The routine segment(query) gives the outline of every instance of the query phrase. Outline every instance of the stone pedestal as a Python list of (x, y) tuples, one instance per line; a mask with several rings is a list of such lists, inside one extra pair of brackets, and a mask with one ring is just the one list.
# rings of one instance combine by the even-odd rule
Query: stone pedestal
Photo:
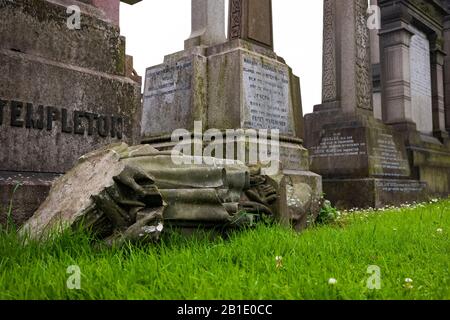
[(444, 18), (448, 15), (448, 9), (443, 3), (431, 2), (424, 2), (420, 8), (409, 2), (400, 3), (390, 0), (380, 0), (382, 19), (382, 28), (380, 32), (381, 44), (383, 111), (383, 120), (402, 136), (408, 156), (411, 169), (411, 177), (427, 184), (428, 194), (446, 196), (450, 193), (450, 151), (449, 136), (446, 127), (446, 110), (448, 90), (444, 87), (444, 71), (446, 60), (446, 51), (449, 47), (445, 42), (446, 29), (448, 25)]
[[(166, 57), (163, 65), (149, 68), (146, 73), (142, 127), (143, 143), (147, 143), (159, 150), (171, 150), (180, 144), (178, 140), (173, 141), (171, 134), (178, 129), (184, 129), (183, 151), (201, 157), (204, 151), (216, 147), (213, 156), (233, 160), (240, 160), (251, 166), (265, 166), (265, 161), (258, 157), (262, 149), (267, 147), (266, 156), (276, 164), (276, 170), (270, 174), (273, 185), (278, 191), (276, 210), (279, 220), (292, 224), (300, 231), (319, 214), (322, 191), (321, 177), (310, 171), (308, 151), (303, 147), (303, 122), (299, 79), (284, 61), (273, 52), (271, 1), (246, 1), (230, 1), (230, 41), (212, 45), (203, 39), (194, 47), (189, 46), (183, 51)], [(209, 24), (210, 19), (199, 19), (198, 13), (193, 11), (193, 20), (202, 21), (200, 25), (193, 23), (193, 35), (197, 29), (213, 34), (217, 26)], [(260, 139), (269, 139), (269, 145), (260, 146)], [(204, 139), (212, 131), (215, 139)], [(223, 24), (219, 18), (217, 24)]]
[[(178, 142), (171, 139), (171, 133), (178, 129), (185, 129), (193, 139), (188, 149), (194, 154), (196, 149), (194, 145), (196, 136), (214, 129), (225, 142), (229, 130), (235, 130), (233, 144), (243, 140), (243, 155), (239, 159), (244, 159), (247, 165), (256, 165), (251, 160), (250, 150), (254, 150), (249, 134), (254, 134), (257, 139), (260, 130), (268, 130), (270, 141), (270, 129), (279, 130), (279, 150), (277, 155), (269, 153), (272, 158), (280, 161), (280, 172), (275, 175), (276, 186), (286, 199), (279, 202), (281, 220), (290, 222), (299, 230), (307, 226), (307, 221), (312, 221), (319, 211), (322, 191), (321, 178), (309, 170), (309, 153), (303, 146), (303, 125), (299, 78), (294, 75), (289, 67), (271, 49), (240, 39), (218, 45), (209, 47), (196, 47), (165, 57), (165, 64), (147, 69), (144, 97), (144, 107), (142, 125), (143, 143), (147, 143), (160, 150), (172, 150)], [(224, 158), (238, 159), (237, 151), (232, 158), (225, 151), (230, 150), (229, 145), (224, 144)], [(212, 142), (200, 141), (200, 150), (205, 150)], [(195, 121), (201, 124), (199, 131), (195, 131)], [(238, 145), (232, 145), (231, 150), (239, 150)], [(303, 190), (302, 197), (298, 197), (298, 190)]]
[[(324, 35), (323, 104), (316, 106), (313, 113), (305, 116), (305, 146), (310, 150), (311, 170), (323, 176), (325, 197), (333, 202), (336, 206), (344, 208), (367, 207), (380, 207), (390, 204), (397, 204), (421, 200), (426, 196), (426, 184), (417, 180), (410, 165), (403, 136), (374, 117), (370, 52), (369, 47), (369, 31), (366, 24), (367, 0), (324, 0)], [(398, 105), (387, 115), (382, 116), (402, 124), (411, 108), (410, 100), (402, 99), (400, 103), (396, 98), (385, 95), (384, 99), (390, 102), (382, 107), (394, 102)], [(382, 49), (392, 45), (394, 49), (388, 51), (398, 56), (405, 53), (403, 41), (410, 35), (399, 32), (394, 35), (389, 43), (382, 42)], [(399, 77), (406, 72), (402, 64), (380, 69), (389, 72), (399, 71), (392, 78), (400, 89), (391, 91), (395, 96), (407, 92), (406, 85)], [(391, 79), (385, 76), (384, 81)]]
[(10, 203), (11, 191), (19, 184), (13, 198), (13, 215), (19, 224), (29, 217), (45, 197), (52, 178), (69, 170), (80, 156), (107, 144), (122, 141), (137, 144), (140, 134), (141, 99), (140, 85), (126, 76), (125, 39), (120, 36), (118, 27), (106, 17), (103, 9), (78, 1), (70, 2), (81, 8), (81, 29), (68, 29), (67, 24), (67, 3), (62, 1), (40, 1), (38, 5), (34, 2), (18, 0), (0, 2), (0, 99), (0, 172), (1, 216), (3, 220)]
[(398, 205), (404, 203), (425, 200), (427, 195), (427, 184), (414, 179), (402, 136), (372, 116), (342, 114), (337, 110), (315, 112), (306, 116), (306, 147), (310, 150), (311, 164), (311, 170), (321, 174), (323, 178), (323, 187), (326, 198), (339, 208), (377, 208), (389, 205)]

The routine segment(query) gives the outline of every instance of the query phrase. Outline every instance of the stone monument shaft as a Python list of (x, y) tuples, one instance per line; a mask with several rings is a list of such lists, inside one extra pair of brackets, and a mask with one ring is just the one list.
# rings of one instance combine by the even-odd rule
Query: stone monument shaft
[(335, 103), (346, 112), (351, 112), (357, 109), (363, 109), (372, 110), (372, 91), (369, 37), (366, 15), (368, 4), (366, 0), (324, 0), (324, 30), (323, 65), (323, 103)]
[(273, 32), (272, 9), (272, 0), (230, 0), (229, 5), (229, 39), (231, 40), (241, 38), (273, 49)]
[(191, 4), (192, 8), (192, 31), (189, 39), (186, 40), (185, 45), (185, 49), (201, 45), (208, 46), (216, 45), (226, 41), (225, 30), (225, 4), (224, 0), (216, 0), (212, 1), (208, 0), (192, 0)]

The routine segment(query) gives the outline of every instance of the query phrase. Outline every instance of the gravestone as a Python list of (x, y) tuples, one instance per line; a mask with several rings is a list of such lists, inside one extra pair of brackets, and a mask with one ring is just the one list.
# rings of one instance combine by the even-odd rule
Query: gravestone
[(367, 0), (324, 0), (323, 104), (315, 107), (313, 113), (305, 116), (306, 146), (311, 152), (311, 170), (323, 176), (324, 193), (336, 206), (345, 208), (364, 207), (380, 207), (385, 205), (417, 200), (424, 196), (424, 184), (411, 178), (412, 173), (402, 137), (374, 117), (373, 96), (369, 39), (369, 31), (367, 25)]
[(229, 0), (229, 31), (228, 36), (230, 40), (237, 39), (242, 39), (253, 42), (257, 44), (265, 46), (273, 50), (273, 34), (272, 11), (272, 0)]
[(425, 134), (432, 135), (433, 130), (432, 109), (431, 67), (430, 44), (425, 34), (415, 28), (411, 28), (414, 33), (411, 39), (410, 48), (411, 81), (411, 97), (412, 119), (416, 124), (417, 130)]
[(46, 1), (32, 2), (23, 0), (6, 1), (0, 2), (0, 204), (0, 223), (4, 223), (11, 204), (14, 221), (19, 224), (29, 217), (45, 198), (54, 179), (71, 168), (80, 156), (104, 145), (120, 141), (135, 143), (139, 142), (141, 106), (140, 84), (128, 77), (133, 71), (125, 52), (125, 39), (120, 36), (118, 25), (119, 1), (71, 1), (70, 5), (76, 5), (80, 10), (79, 30), (71, 21), (78, 16), (66, 1)]
[(445, 118), (449, 111), (445, 103), (449, 98), (444, 86), (444, 68), (449, 64), (445, 57), (449, 48), (445, 34), (445, 17), (449, 15), (448, 1), (409, 1), (379, 0), (381, 12), (380, 48), (382, 72), (381, 76), (383, 103), (382, 110), (384, 122), (402, 135), (412, 173), (412, 177), (427, 184), (427, 192), (434, 196), (448, 196), (450, 192), (450, 142)]
[[(235, 159), (244, 153), (245, 161), (249, 160), (251, 152), (255, 146), (253, 140), (265, 136), (271, 142), (277, 138), (260, 130), (279, 130), (279, 153), (275, 150), (271, 156), (280, 160), (282, 169), (277, 183), (285, 198), (283, 211), (286, 219), (293, 221), (299, 229), (307, 225), (307, 218), (318, 214), (321, 191), (321, 178), (309, 170), (308, 152), (303, 146), (303, 122), (299, 78), (294, 75), (290, 67), (273, 50), (272, 13), (271, 1), (245, 1), (230, 1), (229, 24), (229, 41), (220, 41), (225, 31), (222, 17), (225, 10), (224, 1), (193, 1), (193, 31), (185, 46), (185, 50), (165, 57), (163, 65), (147, 68), (144, 95), (144, 106), (142, 124), (143, 141), (160, 150), (169, 150), (177, 144), (170, 138), (173, 130), (184, 129), (193, 137), (215, 130), (215, 138), (223, 139), (233, 129), (233, 142), (224, 144), (223, 149), (241, 150), (233, 155), (223, 155), (228, 159)], [(200, 141), (204, 148), (211, 147), (213, 141)], [(239, 149), (237, 141), (243, 140), (244, 150)], [(197, 36), (200, 30), (209, 37)], [(205, 12), (214, 18), (204, 17)]]

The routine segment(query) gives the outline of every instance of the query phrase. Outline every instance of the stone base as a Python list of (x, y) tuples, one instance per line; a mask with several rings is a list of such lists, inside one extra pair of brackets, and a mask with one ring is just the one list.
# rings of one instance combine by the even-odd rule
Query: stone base
[[(279, 199), (273, 208), (277, 214), (276, 219), (286, 226), (292, 226), (295, 230), (300, 231), (309, 226), (317, 217), (320, 211), (322, 198), (322, 177), (310, 171), (309, 170), (308, 151), (302, 146), (301, 140), (292, 138), (280, 137), (280, 154), (281, 170), (278, 174), (271, 177), (271, 185), (278, 191)], [(166, 137), (147, 139), (144, 142), (161, 151), (170, 151), (176, 144), (170, 141), (170, 137)]]
[(324, 179), (323, 186), (326, 199), (330, 200), (334, 206), (340, 209), (367, 208), (381, 208), (390, 205), (400, 205), (406, 203), (420, 202), (428, 199), (427, 184), (414, 180), (379, 179), (370, 178), (366, 179), (345, 179), (341, 180), (335, 179)]
[(9, 213), (15, 226), (20, 226), (31, 217), (45, 199), (46, 199), (53, 181), (61, 175), (54, 174), (30, 173), (4, 172), (0, 172), (0, 224), (5, 225), (8, 220)]

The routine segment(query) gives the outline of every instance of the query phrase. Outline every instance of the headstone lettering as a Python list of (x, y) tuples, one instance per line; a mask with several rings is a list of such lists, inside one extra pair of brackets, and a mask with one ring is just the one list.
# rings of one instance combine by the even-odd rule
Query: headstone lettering
[(20, 119), (22, 114), (23, 105), (21, 102), (15, 101), (11, 101), (11, 126), (16, 127), (23, 127), (23, 120)]
[(323, 138), (319, 146), (311, 148), (312, 153), (311, 158), (338, 157), (358, 156), (367, 154), (367, 149), (365, 143), (360, 143), (355, 141), (354, 137), (350, 135), (343, 135), (340, 133), (334, 133), (330, 135)]
[(104, 137), (108, 136), (108, 133), (110, 130), (109, 126), (110, 127), (109, 123), (108, 118), (104, 116), (100, 116), (97, 120), (97, 127), (99, 136)]
[(26, 125), (25, 123), (26, 128), (30, 128), (42, 130), (44, 127), (44, 106), (40, 105), (37, 110), (37, 118), (35, 118), (33, 105), (31, 103), (27, 103), (26, 106)]
[(431, 75), (430, 52), (430, 44), (426, 35), (418, 30), (413, 28), (415, 35), (412, 37), (410, 46), (411, 82), (411, 98), (412, 116), (413, 120), (417, 125), (418, 130), (424, 133), (431, 134), (433, 130), (432, 115), (432, 96)]
[(47, 129), (48, 131), (52, 131), (53, 129), (53, 122), (59, 120), (60, 114), (59, 110), (54, 107), (49, 106), (48, 108), (47, 106)]
[(70, 126), (68, 122), (68, 113), (67, 109), (62, 108), (62, 115), (61, 119), (62, 123), (62, 132), (67, 133), (73, 133), (73, 127)]
[(0, 100), (0, 126), (3, 125), (3, 115), (4, 107), (6, 106), (7, 102), (3, 100)]
[(289, 97), (289, 72), (286, 66), (277, 65), (272, 62), (266, 62), (258, 57), (254, 57), (249, 55), (244, 55), (243, 60), (243, 73), (244, 95), (247, 112), (244, 122), (244, 126), (248, 128), (263, 129), (279, 129), (281, 133), (288, 134), (293, 134), (292, 117), (289, 108), (290, 104)]
[(98, 119), (98, 115), (89, 112), (85, 112), (84, 116), (88, 121), (88, 135), (91, 136), (94, 134), (94, 121)]
[(85, 129), (82, 123), (81, 119), (84, 113), (83, 112), (75, 111), (74, 114), (74, 132), (75, 134), (84, 135), (85, 131)]

